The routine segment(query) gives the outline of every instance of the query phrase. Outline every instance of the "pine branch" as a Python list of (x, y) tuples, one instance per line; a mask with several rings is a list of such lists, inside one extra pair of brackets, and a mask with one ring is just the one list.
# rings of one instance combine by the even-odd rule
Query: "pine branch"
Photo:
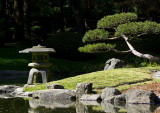
[(118, 37), (106, 38), (106, 40), (114, 40), (122, 37), (118, 36)]
[(132, 50), (120, 51), (116, 49), (113, 49), (111, 50), (117, 53), (130, 53), (131, 51)]
[(125, 41), (132, 53), (138, 57), (143, 58), (145, 58), (151, 60), (160, 64), (160, 58), (158, 57), (153, 56), (149, 54), (145, 54), (141, 53), (136, 50), (135, 49), (129, 42), (127, 37), (123, 34), (121, 32), (121, 35)]
[(104, 51), (94, 51), (89, 53), (105, 53), (110, 51), (111, 50), (106, 50)]
[(148, 33), (143, 33), (138, 35), (135, 37), (139, 37), (147, 34)]

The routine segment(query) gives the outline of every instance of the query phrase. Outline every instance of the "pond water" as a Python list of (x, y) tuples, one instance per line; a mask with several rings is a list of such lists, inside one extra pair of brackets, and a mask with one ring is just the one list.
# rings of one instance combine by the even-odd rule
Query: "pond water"
[(103, 103), (99, 104), (99, 103), (93, 101), (91, 102), (80, 102), (62, 101), (50, 101), (52, 100), (45, 101), (41, 101), (36, 99), (32, 100), (26, 100), (22, 98), (0, 98), (0, 113), (160, 113), (160, 110), (155, 110), (160, 108), (150, 105), (145, 105), (147, 104), (141, 105), (142, 104), (137, 105), (133, 105), (129, 104), (130, 105), (125, 105), (119, 104), (115, 105), (108, 103)]

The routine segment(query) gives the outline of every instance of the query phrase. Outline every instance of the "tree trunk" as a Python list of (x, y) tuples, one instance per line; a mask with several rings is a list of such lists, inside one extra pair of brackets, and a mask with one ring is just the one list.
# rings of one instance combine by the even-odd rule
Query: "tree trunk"
[(158, 62), (156, 63), (160, 64), (160, 58), (158, 57), (153, 56), (149, 54), (145, 54), (141, 53), (136, 50), (135, 49), (129, 42), (127, 37), (125, 35), (121, 34), (121, 35), (125, 41), (132, 53), (136, 56), (141, 58), (145, 58), (150, 60), (154, 62)]
[(85, 4), (84, 0), (71, 0), (71, 3), (70, 1), (72, 9), (76, 17), (76, 25), (79, 32), (83, 33), (85, 28), (84, 12), (84, 2)]
[(0, 47), (4, 45), (5, 41), (6, 28), (5, 24), (6, 24), (6, 1), (4, 0), (2, 0), (2, 3), (0, 4), (2, 9), (1, 8), (0, 14), (0, 18), (3, 18), (5, 21), (3, 24), (1, 21), (0, 26), (0, 34), (1, 32), (0, 37)]
[(23, 16), (23, 0), (14, 0), (14, 29), (13, 40), (23, 40), (24, 38), (24, 31)]
[(85, 5), (84, 12), (84, 16), (85, 14), (84, 18), (85, 24), (85, 28), (89, 28), (87, 21), (87, 18), (89, 14), (88, 14), (90, 2), (90, 0), (84, 0), (85, 4), (84, 7)]
[(24, 35), (26, 39), (30, 37), (31, 36), (31, 32), (30, 19), (30, 13), (29, 0), (24, 0), (24, 4), (23, 8), (24, 12)]
[(1, 7), (2, 7), (1, 12), (1, 14), (5, 19), (6, 15), (6, 1), (4, 0), (2, 0)]
[(0, 5), (1, 5), (0, 16), (1, 19), (5, 19), (4, 20), (3, 22), (0, 22), (1, 26), (0, 24), (0, 33), (1, 31), (0, 35), (1, 33), (0, 41), (0, 45), (3, 45), (6, 41), (10, 41), (12, 36), (11, 34), (12, 34), (10, 30), (9, 21), (9, 16), (10, 16), (8, 12), (9, 12), (7, 8), (9, 3), (9, 1), (7, 0), (2, 0), (1, 4)]

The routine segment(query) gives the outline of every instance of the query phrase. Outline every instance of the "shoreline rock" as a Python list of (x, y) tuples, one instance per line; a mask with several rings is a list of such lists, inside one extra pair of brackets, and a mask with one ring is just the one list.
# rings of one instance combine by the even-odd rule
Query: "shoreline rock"
[(158, 98), (154, 92), (152, 92), (144, 90), (137, 89), (135, 90), (131, 90), (127, 91), (126, 95), (125, 93), (126, 103), (135, 104), (155, 104), (156, 103), (156, 99)]
[(92, 85), (94, 84), (87, 82), (89, 83), (78, 83), (76, 86), (76, 96), (77, 98), (81, 98), (84, 94), (88, 94), (92, 93)]
[[(92, 90), (92, 83), (81, 83), (77, 84), (76, 90), (61, 89), (59, 88), (65, 88), (62, 86), (57, 86), (58, 89), (52, 89), (40, 90), (32, 92), (25, 92), (24, 93), (23, 88), (26, 87), (28, 86), (26, 85), (22, 88), (23, 87), (11, 85), (0, 86), (0, 90), (2, 94), (6, 94), (7, 93), (12, 96), (17, 97), (24, 97), (36, 99), (47, 100), (68, 100), (73, 101), (77, 100), (85, 102), (90, 101), (94, 101), (100, 103), (100, 102), (107, 103), (112, 103), (116, 105), (125, 104), (156, 104), (160, 103), (160, 98), (153, 92), (148, 91), (144, 90), (137, 90), (139, 89), (131, 90), (127, 91), (126, 94), (122, 94), (120, 91), (115, 88), (110, 87), (106, 87), (103, 91), (101, 95), (95, 94), (89, 94)], [(48, 87), (53, 86), (53, 88), (54, 88), (55, 84), (53, 84), (48, 86)], [(80, 93), (80, 95), (77, 95), (77, 93)], [(81, 90), (78, 89), (80, 88)], [(1, 96), (4, 97), (6, 96)], [(31, 87), (33, 87), (32, 85)]]
[(46, 90), (41, 90), (33, 92), (33, 94), (32, 98), (37, 98), (43, 100), (74, 100), (72, 101), (76, 100), (76, 91), (72, 90), (62, 89), (48, 89)]
[(118, 90), (114, 88), (110, 87), (106, 87), (102, 92), (101, 97), (101, 99), (107, 102), (108, 100), (109, 102), (112, 101), (114, 102), (114, 97), (118, 96), (116, 95), (121, 95), (122, 93)]
[(3, 85), (5, 86), (0, 86), (0, 94), (5, 93), (9, 93), (13, 92), (18, 88), (20, 88), (20, 86), (10, 85)]
[(79, 98), (79, 101), (94, 101), (101, 102), (101, 96), (97, 94), (94, 94), (90, 95), (84, 94), (84, 96), (83, 94), (81, 98)]

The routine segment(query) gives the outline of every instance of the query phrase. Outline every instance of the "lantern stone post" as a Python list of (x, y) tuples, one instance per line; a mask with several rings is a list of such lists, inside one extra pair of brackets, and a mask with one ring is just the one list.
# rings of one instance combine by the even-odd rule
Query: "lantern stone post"
[(49, 53), (52, 53), (56, 51), (52, 48), (47, 48), (44, 46), (37, 45), (39, 46), (34, 46), (31, 48), (25, 49), (21, 51), (18, 52), (21, 53), (32, 53), (32, 63), (30, 63), (27, 65), (33, 68), (30, 70), (27, 84), (29, 85), (33, 85), (32, 84), (37, 82), (37, 78), (38, 74), (41, 74), (43, 83), (46, 83), (50, 81), (51, 80), (51, 76), (50, 72), (49, 67), (53, 65), (50, 63), (49, 62)]

